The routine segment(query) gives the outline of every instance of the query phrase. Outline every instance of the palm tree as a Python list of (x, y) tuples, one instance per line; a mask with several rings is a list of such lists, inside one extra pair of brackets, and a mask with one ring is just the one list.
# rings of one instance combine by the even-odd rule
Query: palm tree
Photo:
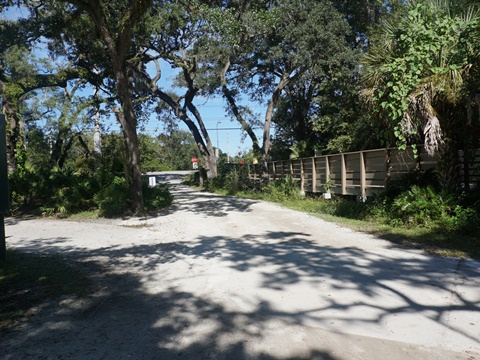
[(478, 67), (479, 41), (479, 13), (475, 6), (466, 4), (472, 1), (450, 0), (417, 0), (407, 2), (402, 14), (395, 16), (395, 22), (386, 22), (364, 60), (364, 95), (382, 119), (382, 125), (389, 128), (388, 135), (402, 147), (420, 137), (423, 141), (427, 152), (431, 155), (439, 154), (439, 179), (446, 188), (454, 188), (456, 156), (466, 118), (468, 98), (474, 89), (469, 85), (474, 68)]

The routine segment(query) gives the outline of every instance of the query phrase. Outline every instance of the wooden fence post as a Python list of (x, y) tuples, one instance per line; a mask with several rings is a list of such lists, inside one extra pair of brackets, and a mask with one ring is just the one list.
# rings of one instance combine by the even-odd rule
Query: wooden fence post
[(305, 179), (304, 162), (304, 158), (300, 159), (300, 163), (301, 169), (300, 168), (301, 181), (300, 190), (303, 194), (305, 191)]
[(316, 191), (316, 167), (315, 158), (316, 157), (312, 158), (312, 192), (315, 193)]
[(330, 192), (330, 185), (329, 183), (331, 182), (330, 175), (330, 166), (329, 157), (327, 154), (325, 157), (325, 184), (329, 190), (326, 192)]
[(341, 157), (341, 190), (343, 195), (347, 194), (346, 193), (346, 167), (345, 156), (342, 152)]
[(386, 168), (385, 169), (386, 173), (385, 180), (385, 186), (387, 185), (390, 178), (391, 173), (391, 169), (390, 165), (391, 163), (390, 154), (390, 150), (387, 148), (385, 148), (385, 164)]
[(361, 191), (362, 201), (364, 201), (366, 197), (366, 166), (364, 153), (362, 150), (359, 155), (360, 161), (360, 179)]
[[(470, 168), (469, 155), (468, 150), (464, 150), (463, 153), (463, 160), (461, 164), (463, 168), (463, 174), (464, 190), (470, 190)], [(472, 157), (475, 158), (475, 156)]]
[(416, 170), (419, 174), (421, 170), (421, 147), (417, 147), (417, 153), (416, 166)]

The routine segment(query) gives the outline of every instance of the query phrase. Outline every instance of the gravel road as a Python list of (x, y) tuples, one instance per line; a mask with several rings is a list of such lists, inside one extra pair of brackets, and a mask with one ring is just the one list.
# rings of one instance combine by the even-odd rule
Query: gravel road
[(405, 249), (369, 235), (352, 231), (307, 215), (267, 203), (199, 192), (180, 184), (181, 173), (153, 174), (160, 182), (169, 182), (175, 197), (173, 207), (156, 217), (79, 222), (41, 219), (28, 220), (6, 219), (7, 247), (38, 253), (60, 253), (75, 267), (89, 274), (96, 285), (92, 295), (84, 298), (65, 298), (40, 308), (35, 316), (9, 333), (0, 334), (0, 359), (343, 359), (480, 359), (480, 261), (428, 256), (417, 250)]

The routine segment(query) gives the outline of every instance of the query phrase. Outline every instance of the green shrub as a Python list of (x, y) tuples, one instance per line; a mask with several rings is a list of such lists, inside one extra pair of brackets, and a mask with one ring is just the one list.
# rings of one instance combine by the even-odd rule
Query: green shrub
[(209, 179), (205, 179), (203, 183), (203, 186), (206, 191), (210, 191), (212, 192), (223, 189), (224, 187), (224, 178), (218, 177), (217, 178)]
[(254, 187), (248, 176), (248, 169), (246, 166), (235, 164), (227, 164), (225, 163), (218, 167), (218, 176), (213, 179), (209, 179), (205, 180), (203, 186), (206, 191), (226, 191), (230, 195), (235, 195), (243, 191), (252, 190)]
[(301, 197), (300, 190), (298, 183), (288, 176), (282, 180), (273, 181), (269, 182), (266, 186), (262, 188), (262, 192), (263, 192), (266, 199), (267, 200), (276, 202), (280, 202), (286, 199), (298, 198)]
[(438, 189), (439, 187), (436, 175), (433, 169), (430, 169), (423, 173), (419, 173), (418, 171), (413, 171), (409, 172), (398, 178), (394, 179), (390, 179), (387, 183), (385, 191), (382, 195), (385, 199), (393, 201), (396, 197), (405, 192), (409, 190), (414, 186), (426, 187), (429, 186), (433, 187), (434, 189)]
[(128, 209), (131, 203), (128, 197), (128, 187), (125, 177), (115, 176), (110, 184), (107, 185), (96, 194), (95, 200), (100, 211), (100, 215), (108, 217), (123, 215)]
[(170, 192), (167, 185), (158, 185), (154, 187), (149, 186), (144, 181), (143, 186), (144, 206), (147, 211), (153, 211), (161, 209), (171, 205), (173, 200), (173, 196)]
[(12, 212), (27, 211), (38, 209), (43, 214), (47, 216), (56, 215), (65, 215), (76, 212), (88, 210), (95, 206), (93, 196), (98, 186), (96, 178), (84, 173), (79, 173), (68, 167), (63, 169), (56, 167), (49, 169), (39, 169), (35, 170), (31, 167), (27, 165), (19, 169), (9, 176), (10, 203)]
[(35, 208), (42, 202), (39, 196), (39, 189), (41, 182), (41, 176), (39, 172), (35, 172), (31, 167), (23, 167), (25, 168), (20, 168), (11, 174), (9, 174), (9, 181), (10, 201), (11, 211), (14, 213), (21, 210)]
[(357, 201), (354, 199), (337, 199), (335, 206), (335, 210), (333, 215), (346, 218), (353, 219), (363, 219), (366, 217), (368, 205), (362, 202)]
[(391, 207), (391, 216), (400, 220), (405, 224), (411, 225), (432, 226), (435, 222), (446, 219), (452, 212), (452, 196), (443, 191), (438, 194), (431, 186), (423, 187), (415, 185), (411, 189), (404, 192), (395, 198)]
[(227, 173), (223, 175), (224, 180), (223, 181), (223, 187), (229, 195), (234, 195), (241, 191), (245, 191), (254, 187), (251, 186), (251, 182), (248, 176), (248, 169), (244, 166), (235, 166), (230, 169)]
[(473, 208), (465, 208), (457, 204), (453, 209), (453, 213), (451, 216), (445, 217), (441, 219), (441, 225), (444, 230), (448, 232), (460, 232), (465, 234), (476, 235), (480, 234), (480, 212)]
[[(72, 167), (45, 169), (34, 169), (28, 165), (21, 168), (9, 175), (9, 183), (11, 211), (17, 213), (23, 211), (38, 211), (45, 216), (64, 216), (99, 208), (101, 216), (116, 216), (126, 214), (131, 204), (128, 194), (128, 186), (123, 175), (116, 175), (110, 172), (101, 170), (94, 174), (88, 171), (85, 160), (77, 170)], [(169, 205), (172, 201), (172, 196), (166, 187), (162, 186), (151, 188), (144, 186), (144, 200), (146, 210), (155, 210)]]

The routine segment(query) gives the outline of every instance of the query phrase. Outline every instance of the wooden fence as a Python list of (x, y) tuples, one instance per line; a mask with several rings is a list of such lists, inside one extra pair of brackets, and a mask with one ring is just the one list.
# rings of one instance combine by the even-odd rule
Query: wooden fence
[(459, 167), (458, 171), (460, 187), (464, 189), (471, 189), (480, 187), (480, 149), (474, 149), (467, 151), (459, 151)]
[[(422, 147), (417, 147), (419, 156), (415, 157), (411, 148), (404, 151), (394, 148), (369, 150), (280, 161), (268, 162), (269, 181), (281, 179), (288, 177), (299, 182), (301, 191), (316, 193), (331, 193), (345, 195), (353, 195), (365, 197), (383, 191), (388, 180), (398, 178), (405, 174), (414, 170), (422, 172), (435, 168), (438, 161), (437, 157), (432, 157), (427, 154)], [(469, 161), (462, 164), (460, 174), (464, 175), (463, 186), (470, 188), (480, 183), (480, 150), (476, 150), (474, 157), (470, 157)], [(260, 180), (260, 165), (251, 165), (250, 170), (250, 177), (255, 181)]]
[[(285, 179), (287, 176), (300, 183), (301, 191), (317, 193), (330, 193), (346, 195), (368, 196), (384, 191), (387, 179), (399, 177), (415, 169), (422, 171), (435, 167), (436, 159), (430, 157), (420, 151), (420, 156), (414, 157), (412, 149), (401, 151), (397, 149), (377, 149), (364, 151), (319, 156), (315, 157), (272, 162), (268, 164), (269, 180)], [(259, 176), (256, 168), (255, 177)]]

